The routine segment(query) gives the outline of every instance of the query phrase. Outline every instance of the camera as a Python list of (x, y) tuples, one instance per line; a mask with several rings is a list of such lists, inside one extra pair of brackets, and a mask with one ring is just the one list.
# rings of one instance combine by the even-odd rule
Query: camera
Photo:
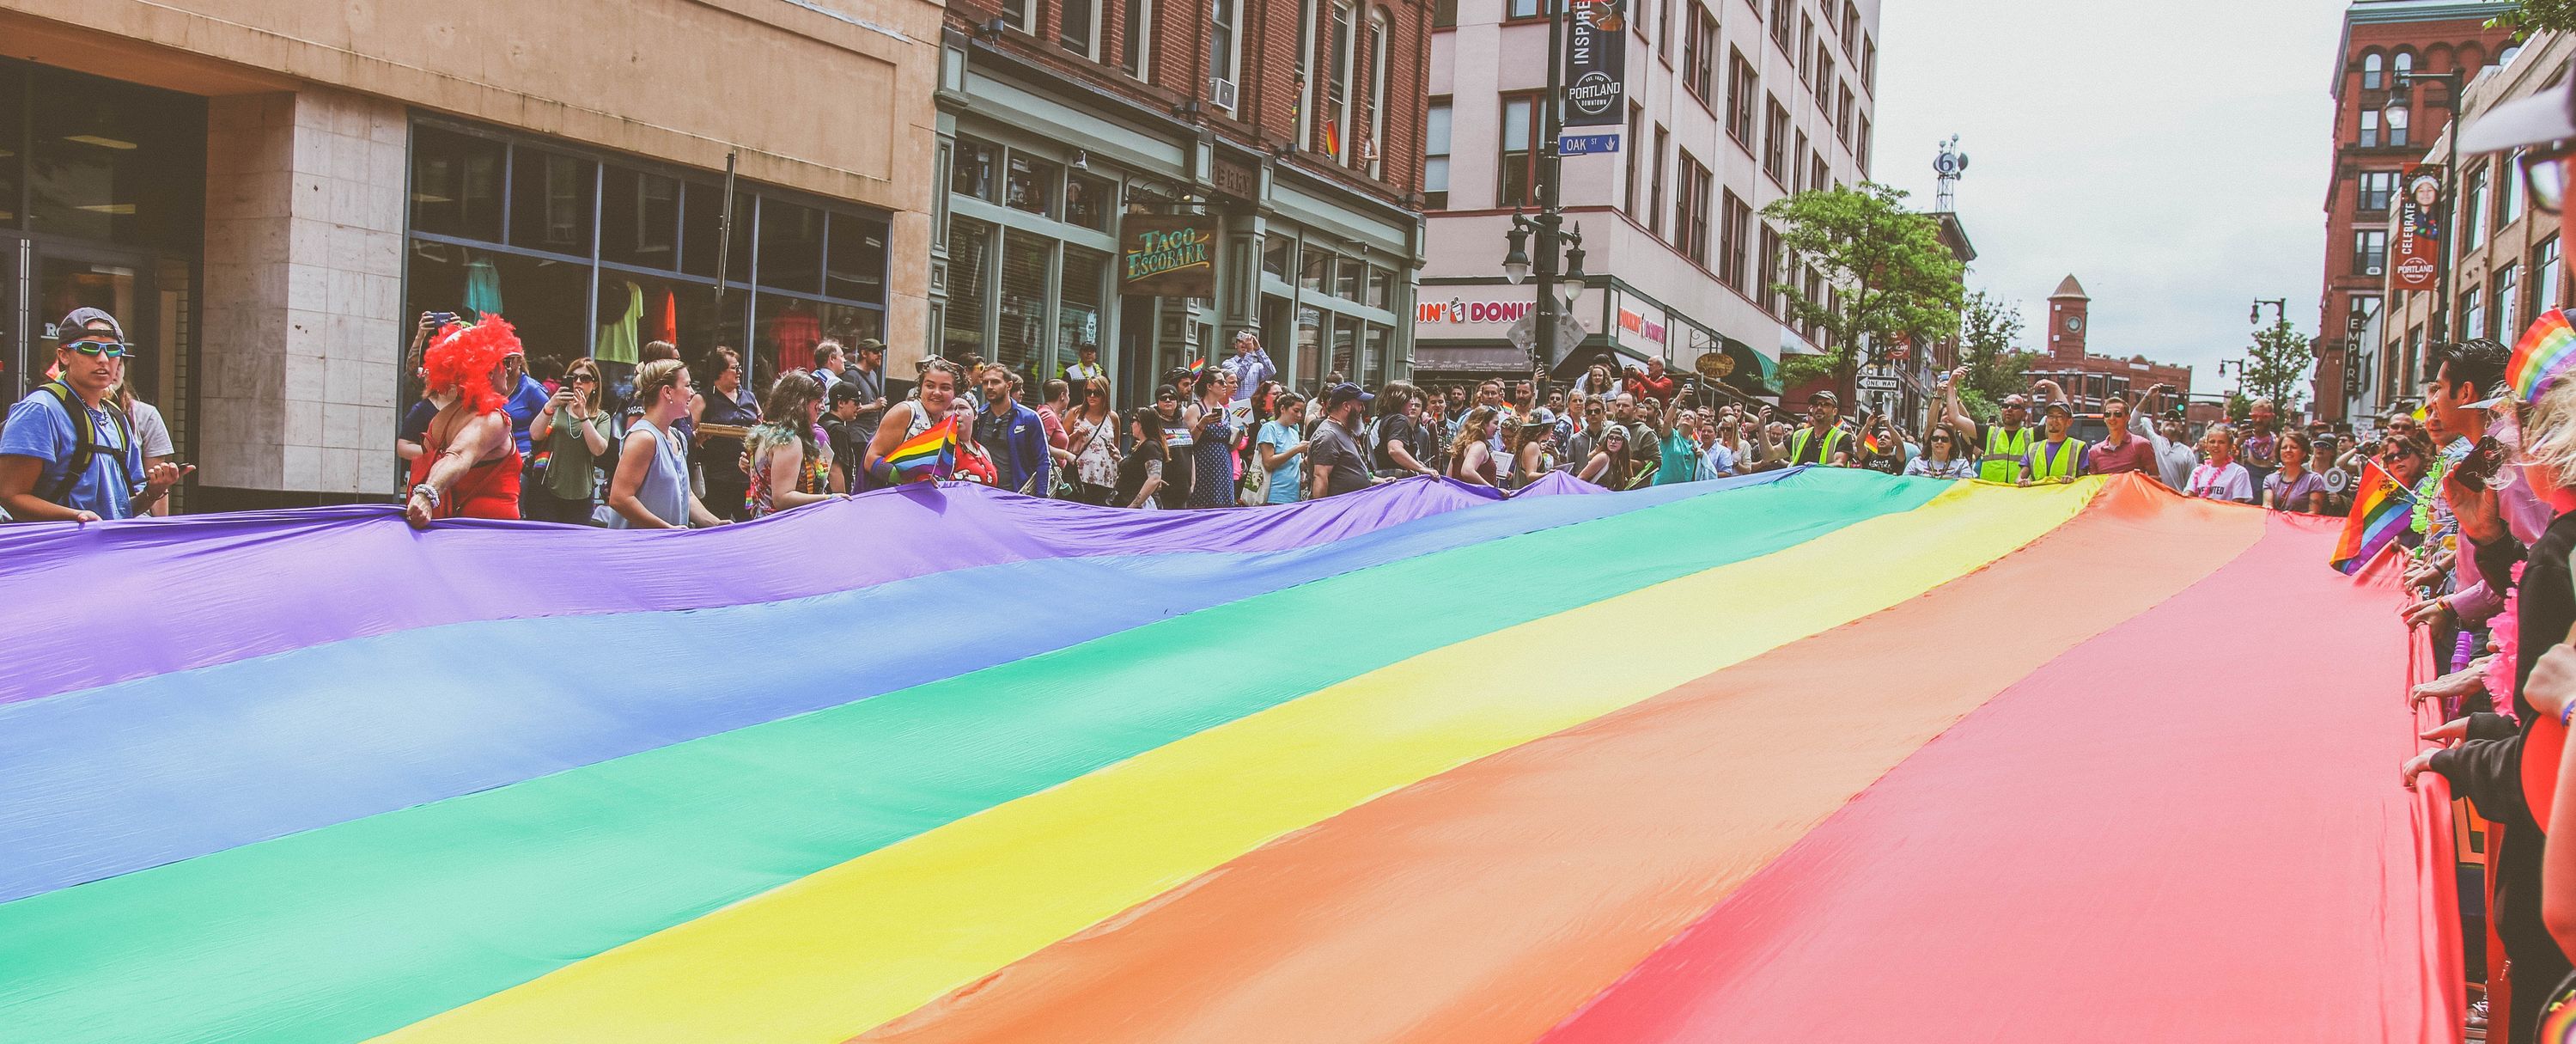
[(458, 318), (458, 313), (446, 311), (436, 311), (428, 313), (431, 328), (435, 330), (440, 329), (449, 324), (456, 322)]

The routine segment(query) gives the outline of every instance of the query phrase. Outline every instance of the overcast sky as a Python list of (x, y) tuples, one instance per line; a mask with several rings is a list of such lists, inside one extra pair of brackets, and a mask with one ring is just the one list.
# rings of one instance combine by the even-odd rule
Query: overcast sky
[(2222, 391), (2215, 365), (2250, 344), (2249, 305), (2256, 298), (2288, 298), (2288, 317), (2304, 334), (2316, 332), (2322, 277), (2325, 197), (2332, 145), (2329, 85), (2344, 4), (2330, 0), (2158, 0), (2152, 3), (2070, 3), (2052, 0), (1885, 0), (1873, 166), (1875, 179), (1912, 192), (1920, 208), (1933, 205), (1935, 146), (1955, 132), (1973, 162), (1959, 188), (1957, 211), (1978, 252), (1968, 285), (2022, 303), (2034, 351), (2047, 296), (2067, 274), (2075, 274), (2091, 296), (2089, 349), (2096, 354), (2133, 355), (2194, 367), (2194, 394)]

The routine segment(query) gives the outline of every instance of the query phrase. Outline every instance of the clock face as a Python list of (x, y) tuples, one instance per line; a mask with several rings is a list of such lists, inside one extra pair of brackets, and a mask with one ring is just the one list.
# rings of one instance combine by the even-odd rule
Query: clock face
[(2064, 321), (2064, 327), (2069, 332), (2080, 332), (2083, 326), (2083, 318), (2076, 316), (2069, 316)]

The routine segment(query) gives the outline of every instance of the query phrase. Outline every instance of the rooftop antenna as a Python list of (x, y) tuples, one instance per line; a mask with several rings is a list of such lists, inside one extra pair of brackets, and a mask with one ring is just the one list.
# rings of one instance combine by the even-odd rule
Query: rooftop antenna
[(1969, 166), (1969, 156), (1958, 150), (1959, 136), (1955, 134), (1938, 146), (1940, 150), (1933, 166), (1939, 177), (1935, 207), (1935, 212), (1954, 212), (1956, 183)]

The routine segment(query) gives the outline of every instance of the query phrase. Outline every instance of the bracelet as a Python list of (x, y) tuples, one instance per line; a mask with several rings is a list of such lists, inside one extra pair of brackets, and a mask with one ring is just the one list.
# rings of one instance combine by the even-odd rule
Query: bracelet
[(2560, 721), (2561, 727), (2569, 727), (2572, 715), (2576, 715), (2576, 700), (2571, 700), (2562, 711)]
[(424, 497), (433, 511), (437, 510), (440, 505), (440, 499), (437, 489), (428, 483), (420, 483), (411, 488), (411, 495)]

